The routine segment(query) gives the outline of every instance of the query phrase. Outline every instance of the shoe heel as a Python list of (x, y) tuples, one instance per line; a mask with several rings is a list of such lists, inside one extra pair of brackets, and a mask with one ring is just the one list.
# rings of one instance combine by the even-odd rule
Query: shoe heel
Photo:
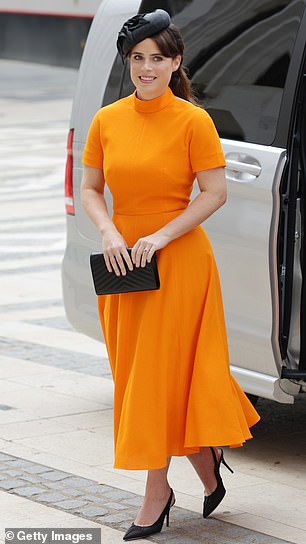
[(223, 450), (220, 458), (220, 462), (224, 465), (225, 465), (228, 470), (233, 474), (234, 472), (231, 468), (226, 462), (223, 455)]
[(166, 526), (169, 527), (169, 511), (167, 512), (166, 521)]

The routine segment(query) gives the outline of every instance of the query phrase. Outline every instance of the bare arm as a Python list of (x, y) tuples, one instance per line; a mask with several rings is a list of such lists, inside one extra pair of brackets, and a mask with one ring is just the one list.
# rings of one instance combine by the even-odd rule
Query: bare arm
[(123, 262), (123, 257), (131, 270), (133, 267), (130, 257), (126, 249), (127, 245), (121, 234), (119, 232), (109, 216), (106, 203), (104, 196), (104, 190), (105, 182), (102, 170), (84, 165), (83, 176), (81, 186), (81, 201), (84, 209), (96, 227), (100, 234), (102, 239), (102, 248), (107, 268), (111, 272), (113, 268), (117, 275), (121, 272), (124, 276), (126, 272)]
[(197, 178), (198, 184), (201, 192), (182, 213), (166, 225), (159, 231), (167, 236), (170, 241), (184, 234), (204, 221), (225, 203), (227, 194), (226, 189), (226, 181), (223, 167), (197, 172)]
[[(225, 203), (226, 199), (226, 181), (223, 167), (212, 169), (197, 172), (197, 180), (201, 192), (182, 213), (153, 234), (149, 236), (139, 239), (133, 247), (132, 256), (132, 260), (136, 259), (136, 267), (139, 262), (143, 265), (146, 260), (150, 261), (153, 254), (156, 250), (166, 246), (169, 242), (182, 235), (199, 225)], [(143, 254), (143, 250), (145, 247), (149, 249), (148, 253)]]

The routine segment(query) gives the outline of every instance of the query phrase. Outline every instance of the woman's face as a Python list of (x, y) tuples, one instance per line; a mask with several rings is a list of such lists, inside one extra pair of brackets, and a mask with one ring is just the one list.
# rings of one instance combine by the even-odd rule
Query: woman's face
[(137, 98), (145, 100), (152, 99), (162, 95), (166, 90), (169, 84), (173, 71), (178, 70), (181, 60), (180, 56), (173, 58), (163, 56), (155, 42), (151, 38), (147, 38), (134, 46), (130, 53), (130, 73), (132, 81), (136, 88)]

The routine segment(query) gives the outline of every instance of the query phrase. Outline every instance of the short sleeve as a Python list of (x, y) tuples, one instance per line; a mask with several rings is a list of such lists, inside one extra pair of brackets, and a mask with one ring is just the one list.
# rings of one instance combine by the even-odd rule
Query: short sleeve
[(203, 170), (220, 167), (224, 167), (226, 164), (219, 137), (213, 121), (207, 112), (198, 107), (192, 120), (191, 136), (190, 141), (190, 161), (193, 173)]
[(101, 138), (100, 122), (101, 124), (100, 115), (100, 109), (95, 115), (93, 119), (89, 129), (85, 146), (83, 154), (82, 161), (85, 165), (90, 166), (96, 168), (103, 168), (103, 152)]

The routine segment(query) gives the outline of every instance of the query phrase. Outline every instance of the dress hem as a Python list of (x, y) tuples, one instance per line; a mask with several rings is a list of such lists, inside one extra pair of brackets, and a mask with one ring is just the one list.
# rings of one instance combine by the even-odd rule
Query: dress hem
[[(244, 441), (235, 444), (221, 443), (202, 444), (201, 446), (190, 447), (186, 447), (186, 450), (195, 450), (190, 452), (182, 453), (170, 453), (166, 455), (166, 459), (169, 457), (183, 457), (197, 453), (198, 453), (201, 447), (228, 447), (231, 449), (242, 447), (247, 441), (252, 439), (253, 437), (250, 433), (250, 436), (244, 439)], [(165, 464), (158, 463), (142, 466), (141, 467), (132, 465), (129, 463), (120, 463), (115, 461), (112, 467), (116, 469), (127, 470), (156, 470), (161, 469), (167, 466), (167, 462), (163, 463)]]

